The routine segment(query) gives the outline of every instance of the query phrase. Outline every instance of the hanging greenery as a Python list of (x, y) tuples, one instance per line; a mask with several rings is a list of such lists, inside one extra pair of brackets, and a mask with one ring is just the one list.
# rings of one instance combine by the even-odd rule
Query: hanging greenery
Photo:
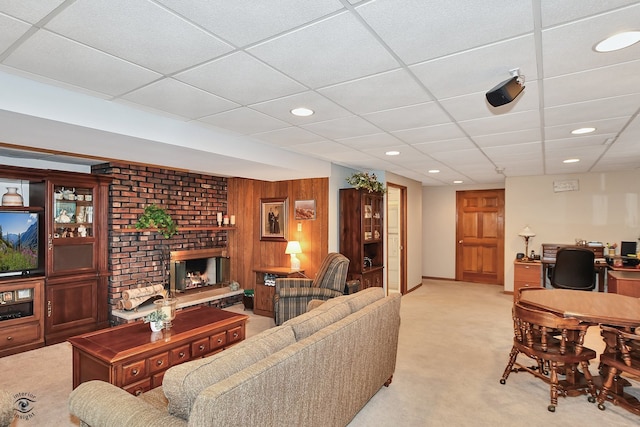
[(386, 188), (382, 183), (378, 181), (376, 176), (374, 173), (370, 174), (367, 172), (359, 172), (351, 175), (350, 177), (346, 178), (346, 181), (357, 189), (363, 189), (369, 192), (373, 192), (386, 193)]
[(169, 214), (163, 209), (153, 204), (147, 206), (142, 214), (139, 218), (135, 226), (138, 229), (142, 229), (155, 228), (167, 239), (171, 238), (173, 235), (177, 234), (177, 227)]

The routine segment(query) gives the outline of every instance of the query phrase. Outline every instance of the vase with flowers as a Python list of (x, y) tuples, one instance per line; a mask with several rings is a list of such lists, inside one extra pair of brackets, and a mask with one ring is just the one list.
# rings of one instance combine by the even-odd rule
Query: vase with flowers
[(346, 179), (346, 181), (357, 189), (364, 189), (370, 193), (374, 192), (383, 193), (387, 190), (383, 184), (377, 180), (377, 176), (373, 173), (369, 174), (368, 172), (359, 172), (353, 174)]

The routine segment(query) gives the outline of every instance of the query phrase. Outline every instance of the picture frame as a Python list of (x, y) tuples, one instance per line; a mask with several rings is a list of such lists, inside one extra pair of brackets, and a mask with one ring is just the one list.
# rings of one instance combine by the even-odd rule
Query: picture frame
[(32, 290), (31, 288), (27, 288), (25, 289), (21, 289), (17, 290), (17, 300), (25, 300), (32, 299)]
[(287, 198), (262, 198), (260, 201), (260, 216), (261, 220), (260, 237), (261, 241), (287, 241), (288, 219)]
[(316, 220), (316, 202), (314, 198), (310, 200), (296, 200), (294, 203), (294, 220)]

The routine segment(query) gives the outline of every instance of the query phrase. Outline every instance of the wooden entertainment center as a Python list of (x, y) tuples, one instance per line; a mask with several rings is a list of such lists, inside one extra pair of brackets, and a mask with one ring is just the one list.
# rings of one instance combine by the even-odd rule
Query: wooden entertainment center
[(0, 295), (3, 301), (0, 307), (0, 357), (50, 344), (61, 342), (72, 336), (109, 326), (108, 314), (107, 213), (109, 177), (98, 175), (37, 169), (3, 166), (0, 176), (0, 187), (16, 187), (23, 198), (23, 206), (0, 206), (0, 213), (27, 212), (38, 216), (37, 268), (0, 275)]

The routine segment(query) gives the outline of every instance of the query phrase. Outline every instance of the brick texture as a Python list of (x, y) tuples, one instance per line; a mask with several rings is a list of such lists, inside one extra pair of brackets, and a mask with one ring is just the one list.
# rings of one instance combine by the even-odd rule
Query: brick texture
[[(123, 291), (141, 284), (162, 283), (163, 279), (168, 280), (168, 270), (163, 277), (163, 260), (168, 269), (169, 251), (223, 247), (227, 245), (227, 233), (223, 231), (209, 230), (180, 231), (181, 227), (204, 227), (216, 224), (216, 214), (220, 212), (227, 213), (227, 182), (225, 178), (124, 163), (108, 163), (94, 166), (91, 172), (111, 176), (113, 181), (109, 191), (109, 205), (108, 209), (109, 223), (109, 267), (112, 274), (109, 289), (109, 304), (114, 308)], [(138, 218), (146, 206), (154, 203), (168, 211), (178, 226), (178, 234), (167, 240), (160, 234), (152, 231), (126, 232), (117, 231), (122, 228), (134, 228)]]

